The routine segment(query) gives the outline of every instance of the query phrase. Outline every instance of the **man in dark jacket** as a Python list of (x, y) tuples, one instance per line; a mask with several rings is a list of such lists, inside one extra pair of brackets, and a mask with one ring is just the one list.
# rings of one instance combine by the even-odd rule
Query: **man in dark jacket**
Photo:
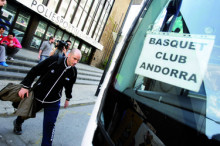
[[(73, 49), (68, 55), (68, 57), (52, 56), (37, 65), (31, 69), (27, 75), (21, 83), (23, 87), (18, 93), (21, 98), (28, 97), (29, 90), (33, 82), (37, 76), (40, 76), (39, 80), (35, 83), (34, 88), (34, 92), (36, 104), (36, 112), (37, 112), (44, 108), (43, 132), (42, 145), (44, 146), (48, 145), (52, 145), (52, 141), (54, 132), (54, 128), (55, 124), (58, 114), (60, 106), (60, 100), (62, 95), (62, 91), (63, 87), (65, 88), (66, 100), (64, 106), (65, 109), (69, 105), (69, 101), (72, 97), (71, 92), (72, 94), (72, 87), (76, 80), (77, 76), (77, 71), (75, 66), (81, 58), (81, 52), (77, 49)], [(21, 127), (25, 119), (22, 117), (18, 116), (14, 123), (14, 133), (19, 135), (23, 133)]]

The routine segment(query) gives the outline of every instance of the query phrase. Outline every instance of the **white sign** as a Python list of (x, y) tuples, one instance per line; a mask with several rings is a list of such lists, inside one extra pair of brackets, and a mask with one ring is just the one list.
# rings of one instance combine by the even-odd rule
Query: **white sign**
[(173, 85), (190, 90), (197, 92), (200, 88), (207, 66), (209, 59), (214, 43), (215, 36), (199, 35), (195, 35), (161, 32), (154, 33), (152, 32), (147, 33), (143, 48), (139, 59), (137, 65), (135, 72), (137, 74), (167, 83)]
[(62, 17), (61, 15), (57, 14), (52, 10), (51, 10), (41, 3), (40, 3), (36, 0), (17, 0), (17, 1), (34, 11), (46, 18), (58, 25), (62, 28), (71, 33), (87, 42), (97, 48), (101, 50), (103, 49), (103, 46), (95, 40), (90, 37), (74, 26)]

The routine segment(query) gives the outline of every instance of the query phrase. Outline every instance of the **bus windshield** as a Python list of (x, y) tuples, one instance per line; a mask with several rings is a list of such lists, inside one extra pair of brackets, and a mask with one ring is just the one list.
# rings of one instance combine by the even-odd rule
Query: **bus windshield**
[[(220, 99), (220, 46), (220, 22), (218, 19), (220, 1), (215, 0), (215, 4), (204, 0), (200, 2), (188, 0), (179, 1), (178, 5), (173, 5), (172, 1), (168, 0), (161, 1), (157, 0), (153, 0), (147, 11), (143, 14), (139, 24), (136, 29), (131, 40), (127, 46), (125, 54), (118, 70), (114, 87), (118, 91), (128, 96), (133, 99), (137, 100), (143, 114), (147, 114), (145, 107), (147, 106), (160, 112), (204, 134), (210, 139), (220, 134)], [(197, 8), (202, 11), (192, 11)]]

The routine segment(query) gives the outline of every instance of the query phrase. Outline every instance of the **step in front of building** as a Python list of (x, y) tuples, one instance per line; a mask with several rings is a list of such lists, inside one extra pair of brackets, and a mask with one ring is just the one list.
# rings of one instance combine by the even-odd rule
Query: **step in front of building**
[[(22, 81), (23, 79), (31, 68), (39, 63), (37, 59), (33, 59), (27, 58), (20, 56), (15, 56), (13, 61), (9, 60), (7, 60), (7, 62), (9, 66), (7, 67), (0, 66), (0, 80), (13, 80)], [(76, 67), (78, 72), (77, 76), (77, 80), (76, 83), (81, 84), (87, 84), (98, 85), (101, 78), (102, 74), (103, 71), (97, 68), (82, 64), (78, 63)]]
[[(14, 80), (18, 81), (22, 81), (26, 75), (25, 73), (10, 72), (0, 71), (0, 80), (9, 80), (16, 81)], [(99, 79), (99, 78), (90, 77), (79, 75), (78, 76), (76, 82), (76, 84), (85, 84), (98, 85), (100, 80)]]

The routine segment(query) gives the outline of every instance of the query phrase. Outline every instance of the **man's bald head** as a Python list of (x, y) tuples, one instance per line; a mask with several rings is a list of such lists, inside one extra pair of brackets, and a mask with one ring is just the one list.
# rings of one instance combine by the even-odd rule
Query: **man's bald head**
[(80, 60), (82, 56), (82, 55), (80, 50), (75, 48), (71, 50), (70, 53), (73, 54), (79, 54), (80, 56)]
[(68, 55), (67, 61), (67, 65), (70, 66), (75, 66), (80, 60), (82, 56), (81, 51), (78, 49), (72, 49)]

